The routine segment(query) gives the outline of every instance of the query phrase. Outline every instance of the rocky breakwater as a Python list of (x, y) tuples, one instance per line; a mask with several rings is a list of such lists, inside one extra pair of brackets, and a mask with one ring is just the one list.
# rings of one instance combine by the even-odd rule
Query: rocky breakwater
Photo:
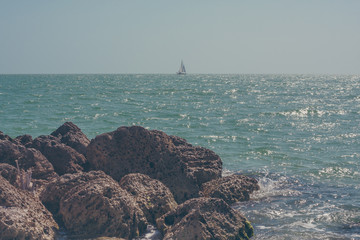
[(129, 173), (140, 173), (145, 174), (164, 183), (172, 192), (177, 202), (183, 202), (187, 200), (198, 196), (199, 191), (202, 184), (213, 179), (220, 178), (222, 171), (222, 162), (219, 156), (212, 151), (201, 147), (195, 147), (188, 143), (183, 139), (173, 136), (169, 136), (163, 132), (155, 130), (150, 131), (138, 126), (122, 127), (112, 132), (102, 134), (93, 139), (88, 146), (86, 155), (91, 168), (101, 170), (108, 174), (118, 181), (124, 176)]
[(161, 233), (160, 239), (249, 239), (253, 234), (253, 229), (249, 221), (239, 212), (231, 208), (229, 204), (239, 201), (248, 201), (251, 193), (259, 188), (256, 179), (242, 176), (221, 177), (222, 169), (222, 162), (219, 156), (209, 149), (191, 145), (181, 138), (169, 135), (157, 130), (148, 130), (139, 126), (121, 127), (112, 132), (102, 134), (90, 141), (75, 124), (67, 122), (48, 136), (41, 136), (34, 139), (27, 134), (13, 139), (0, 132), (0, 179), (2, 187), (0, 189), (0, 239), (56, 239), (56, 233), (60, 227), (68, 236), (78, 239), (112, 237), (128, 239), (136, 239), (145, 233), (148, 224), (156, 226)]

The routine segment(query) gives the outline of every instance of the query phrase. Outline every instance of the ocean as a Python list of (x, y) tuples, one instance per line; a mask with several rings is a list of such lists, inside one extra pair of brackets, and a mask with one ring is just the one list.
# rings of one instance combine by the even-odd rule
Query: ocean
[(239, 173), (255, 177), (261, 185), (261, 190), (253, 194), (250, 202), (234, 204), (252, 223), (256, 233), (252, 239), (360, 239), (360, 75), (222, 75), (190, 74), (186, 75), (158, 74), (81, 75), (0, 75), (0, 131), (13, 137), (29, 133), (34, 137), (50, 134), (66, 121), (74, 122), (90, 139), (101, 133), (112, 131), (121, 126), (139, 125), (151, 129), (158, 129), (170, 135), (176, 135), (186, 139), (189, 143), (213, 149), (223, 160), (224, 174)]

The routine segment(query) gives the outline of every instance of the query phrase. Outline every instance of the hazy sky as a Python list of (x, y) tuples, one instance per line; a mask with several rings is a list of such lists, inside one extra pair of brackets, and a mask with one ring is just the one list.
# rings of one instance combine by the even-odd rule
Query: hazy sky
[(0, 73), (176, 73), (182, 58), (189, 73), (309, 73), (360, 74), (360, 0), (250, 0), (246, 1), (236, 0), (215, 1), (211, 0), (180, 1), (164, 0), (60, 0), (56, 1), (22, 0), (0, 0)]

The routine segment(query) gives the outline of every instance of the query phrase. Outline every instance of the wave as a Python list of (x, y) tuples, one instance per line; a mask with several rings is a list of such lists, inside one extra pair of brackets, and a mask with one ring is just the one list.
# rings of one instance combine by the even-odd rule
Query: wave
[(307, 108), (302, 108), (297, 110), (293, 110), (287, 111), (279, 112), (279, 116), (280, 115), (288, 117), (302, 118), (311, 117), (321, 117), (325, 115), (330, 113), (323, 110), (318, 110), (311, 107), (305, 107)]
[[(242, 211), (252, 223), (255, 229), (256, 234), (254, 239), (292, 239), (296, 240), (305, 239), (354, 239), (359, 237), (360, 207), (356, 205), (356, 202), (347, 201), (349, 198), (358, 196), (357, 189), (353, 190), (353, 194), (349, 194), (349, 189), (341, 189), (324, 184), (316, 184), (302, 179), (273, 173), (269, 173), (265, 170), (264, 172), (258, 174), (257, 178), (259, 182), (260, 190), (253, 193), (249, 202), (243, 202), (235, 204), (234, 208)], [(339, 204), (339, 198), (343, 202), (348, 204)]]

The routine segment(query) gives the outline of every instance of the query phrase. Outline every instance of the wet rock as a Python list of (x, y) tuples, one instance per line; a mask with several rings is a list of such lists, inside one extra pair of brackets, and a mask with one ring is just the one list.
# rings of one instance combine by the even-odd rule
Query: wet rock
[(19, 168), (26, 171), (30, 170), (32, 173), (32, 178), (40, 180), (50, 180), (57, 176), (52, 165), (43, 154), (39, 151), (35, 149), (31, 148), (27, 148), (21, 144), (20, 144), (15, 141), (11, 141), (6, 139), (4, 140), (0, 140), (0, 163), (6, 163), (16, 167), (16, 160), (18, 160)]
[(146, 229), (147, 223), (146, 219), (141, 210), (135, 202), (134, 198), (126, 191), (121, 188), (118, 183), (109, 176), (105, 178), (97, 178), (77, 185), (70, 189), (61, 199), (59, 213), (67, 230), (74, 234), (85, 238), (97, 236), (118, 237), (129, 239), (137, 237), (144, 233)]
[(196, 198), (187, 201), (177, 207), (176, 209), (169, 212), (157, 220), (157, 226), (164, 234), (164, 240), (169, 239), (217, 239), (221, 240), (236, 239), (249, 239), (253, 234), (253, 229), (251, 225), (241, 213), (233, 209), (221, 199), (211, 198)]
[(85, 155), (86, 151), (86, 148), (90, 142), (86, 135), (82, 132), (80, 128), (73, 123), (71, 122), (66, 122), (56, 130), (55, 131), (51, 133), (51, 135), (56, 137), (63, 143), (69, 146), (77, 151), (82, 154)]
[(48, 211), (41, 203), (38, 198), (28, 191), (21, 190), (10, 184), (7, 180), (0, 176), (0, 239), (30, 239), (28, 240), (37, 239), (43, 240), (50, 239), (54, 239), (55, 235), (55, 231), (58, 227), (52, 216)]
[(155, 224), (157, 218), (170, 211), (176, 208), (177, 204), (172, 194), (168, 188), (162, 183), (158, 180), (153, 179), (148, 176), (143, 174), (136, 173), (134, 174), (129, 174), (123, 177), (120, 182), (120, 186), (132, 195), (135, 199), (137, 203), (144, 213), (148, 221)]
[(202, 190), (200, 194), (201, 196), (206, 197), (219, 198), (223, 199), (226, 203), (230, 204), (241, 201), (248, 201), (250, 198), (250, 194), (254, 191), (259, 190), (260, 188), (256, 179), (247, 176), (239, 175), (232, 175), (210, 181), (202, 185)]
[(197, 197), (202, 183), (221, 177), (222, 166), (222, 162), (219, 156), (212, 151), (201, 147), (195, 147), (188, 143), (183, 139), (173, 136), (169, 136), (163, 132), (155, 130), (150, 131), (138, 126), (120, 127), (115, 131), (99, 135), (88, 145), (86, 154), (89, 162), (92, 169), (98, 170), (102, 170), (118, 181), (127, 174), (132, 173), (140, 173), (145, 174), (164, 183), (173, 192), (176, 201), (181, 202), (194, 197)]
[(55, 172), (61, 175), (68, 173), (74, 173), (83, 171), (86, 164), (86, 160), (84, 156), (72, 148), (60, 142), (60, 140), (53, 136), (50, 135), (46, 136), (40, 136), (33, 140), (32, 144), (29, 146), (38, 150), (51, 162), (54, 168)]

